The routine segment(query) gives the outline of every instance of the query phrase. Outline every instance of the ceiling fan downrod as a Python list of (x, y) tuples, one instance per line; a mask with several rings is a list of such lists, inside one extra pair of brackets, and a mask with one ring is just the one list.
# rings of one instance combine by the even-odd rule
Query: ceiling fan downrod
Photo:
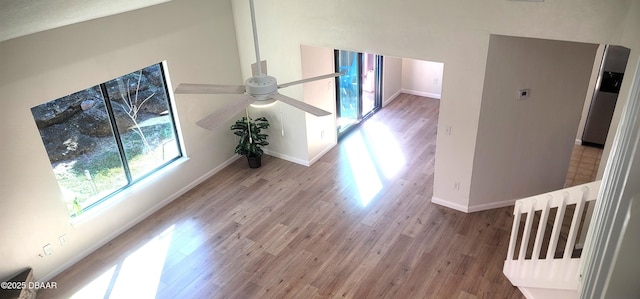
[(257, 31), (255, 12), (254, 4), (254, 0), (249, 0), (250, 4), (250, 8), (252, 27), (254, 43), (255, 53), (256, 57), (257, 71), (257, 76), (259, 77), (263, 76), (262, 69), (260, 61), (259, 45)]
[(266, 102), (270, 100), (269, 96), (276, 92), (278, 88), (277, 82), (275, 77), (269, 76), (263, 73), (259, 50), (259, 45), (256, 22), (254, 0), (249, 0), (250, 6), (250, 11), (254, 44), (256, 59), (257, 74), (247, 79), (245, 82), (246, 93), (255, 97), (257, 102)]

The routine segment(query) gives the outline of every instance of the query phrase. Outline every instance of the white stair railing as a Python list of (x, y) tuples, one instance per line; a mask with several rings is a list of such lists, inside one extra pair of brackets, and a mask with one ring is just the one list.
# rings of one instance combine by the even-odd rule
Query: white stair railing
[[(579, 234), (584, 237), (591, 215), (585, 215), (585, 206), (589, 205), (593, 206), (599, 190), (601, 181), (594, 182), (517, 200), (514, 209), (514, 220), (503, 272), (509, 279), (514, 286), (555, 289), (578, 290), (578, 272), (580, 264), (580, 246), (576, 246), (579, 231), (583, 231)], [(550, 232), (547, 226), (551, 226)]]

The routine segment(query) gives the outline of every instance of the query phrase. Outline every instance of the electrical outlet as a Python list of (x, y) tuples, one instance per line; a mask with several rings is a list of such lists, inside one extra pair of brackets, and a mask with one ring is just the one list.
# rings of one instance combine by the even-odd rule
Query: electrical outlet
[(324, 139), (325, 131), (323, 130), (321, 130), (320, 134), (320, 138), (323, 139)]
[(47, 245), (43, 246), (43, 251), (46, 256), (52, 255), (53, 253), (53, 248), (51, 244), (45, 244)]
[(65, 246), (68, 240), (66, 234), (64, 234), (59, 237), (59, 241), (61, 246)]
[(454, 190), (458, 190), (459, 192), (460, 188), (460, 182), (458, 181), (454, 181), (454, 185), (453, 186)]

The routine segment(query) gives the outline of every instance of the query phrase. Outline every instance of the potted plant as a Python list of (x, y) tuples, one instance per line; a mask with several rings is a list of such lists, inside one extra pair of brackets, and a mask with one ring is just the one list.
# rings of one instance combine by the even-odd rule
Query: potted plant
[(233, 130), (235, 135), (239, 136), (239, 142), (235, 149), (235, 153), (246, 156), (249, 164), (249, 168), (259, 168), (261, 165), (261, 157), (264, 153), (261, 147), (269, 144), (266, 140), (268, 136), (267, 134), (261, 133), (261, 130), (269, 127), (269, 122), (265, 117), (261, 117), (254, 120), (250, 118), (244, 117), (241, 119), (236, 121), (229, 129)]

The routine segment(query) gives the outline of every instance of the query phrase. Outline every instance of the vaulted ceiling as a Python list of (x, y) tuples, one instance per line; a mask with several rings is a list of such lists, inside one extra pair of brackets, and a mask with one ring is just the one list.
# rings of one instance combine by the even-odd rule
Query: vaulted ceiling
[(167, 2), (171, 0), (93, 0), (89, 1), (69, 0), (2, 0), (0, 3), (0, 42), (22, 36), (59, 27), (107, 16), (142, 8), (161, 3)]

